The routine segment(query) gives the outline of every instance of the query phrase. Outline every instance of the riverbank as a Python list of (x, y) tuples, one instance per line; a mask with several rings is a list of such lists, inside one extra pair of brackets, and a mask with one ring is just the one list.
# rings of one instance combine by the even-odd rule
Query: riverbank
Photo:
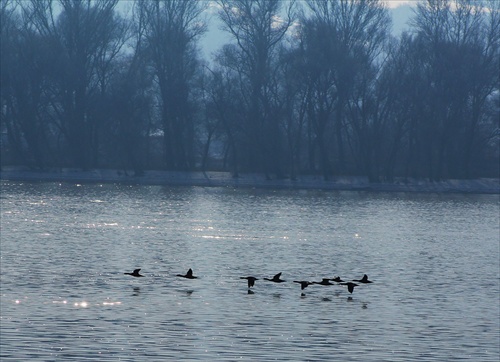
[(275, 189), (307, 189), (361, 191), (394, 192), (460, 193), (500, 194), (500, 179), (448, 180), (438, 182), (432, 182), (424, 180), (410, 180), (406, 182), (399, 180), (393, 183), (370, 183), (367, 178), (350, 176), (336, 177), (326, 181), (319, 175), (302, 175), (297, 180), (283, 179), (274, 179), (268, 180), (261, 174), (242, 174), (237, 178), (233, 178), (229, 172), (187, 172), (165, 171), (146, 171), (143, 176), (133, 176), (117, 170), (97, 170), (83, 171), (75, 169), (61, 169), (49, 171), (38, 171), (20, 167), (3, 167), (0, 172), (0, 179), (7, 181), (52, 182), (95, 183), (111, 183), (149, 185), (167, 185), (190, 186), (262, 188)]

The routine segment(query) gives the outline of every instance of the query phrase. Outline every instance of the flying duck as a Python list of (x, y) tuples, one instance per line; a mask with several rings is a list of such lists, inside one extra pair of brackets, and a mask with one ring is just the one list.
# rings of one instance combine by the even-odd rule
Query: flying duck
[(351, 282), (346, 282), (348, 283), (341, 283), (341, 285), (346, 285), (348, 288), (348, 290), (352, 295), (354, 288), (355, 287), (359, 285)]
[(126, 273), (128, 272), (123, 273), (126, 275), (130, 275), (134, 277), (144, 277), (143, 275), (139, 274), (139, 271), (142, 269), (138, 268), (140, 269), (136, 269), (131, 273)]
[(294, 283), (299, 283), (301, 286), (301, 290), (305, 289), (307, 287), (311, 284), (313, 284), (313, 282), (305, 281), (294, 281)]
[(240, 277), (240, 279), (247, 279), (248, 283), (248, 288), (250, 288), (254, 286), (256, 280), (260, 280), (258, 278), (251, 276), (247, 276), (249, 277)]
[(195, 279), (198, 277), (194, 276), (193, 277), (193, 272), (191, 268), (190, 268), (185, 275), (178, 274), (175, 276), (177, 276), (189, 279)]
[(338, 276), (336, 277), (335, 277), (329, 280), (339, 283), (341, 283), (345, 281), (343, 280)]
[(277, 274), (271, 279), (267, 278), (263, 278), (264, 280), (271, 281), (277, 283), (281, 283), (286, 281), (281, 279), (280, 278), (280, 277), (282, 273), (281, 272)]
[(352, 280), (354, 281), (362, 283), (372, 283), (372, 281), (368, 280), (368, 277), (365, 273), (363, 277), (363, 278), (359, 280)]
[(321, 282), (313, 282), (313, 284), (326, 285), (333, 285), (335, 284), (331, 283), (329, 278), (323, 278)]

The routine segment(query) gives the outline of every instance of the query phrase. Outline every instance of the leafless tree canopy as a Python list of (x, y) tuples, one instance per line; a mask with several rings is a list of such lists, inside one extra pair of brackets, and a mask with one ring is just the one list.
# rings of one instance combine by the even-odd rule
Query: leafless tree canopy
[[(139, 0), (129, 3), (131, 11), (125, 15), (118, 0), (2, 0), (0, 4), (1, 68), (0, 120), (2, 165), (25, 165), (41, 169), (56, 167), (116, 168), (139, 175), (149, 169), (188, 170), (229, 170), (236, 177), (242, 172), (259, 172), (266, 178), (299, 177), (303, 173), (317, 174), (326, 179), (341, 175), (363, 175), (374, 181), (415, 178), (435, 180), (451, 178), (498, 177), (500, 160), (500, 1), (428, 0), (416, 3), (407, 31), (395, 37), (389, 11), (383, 0), (217, 0), (213, 2), (192, 0)], [(216, 22), (230, 39), (212, 57), (204, 59), (201, 50), (208, 27)]]

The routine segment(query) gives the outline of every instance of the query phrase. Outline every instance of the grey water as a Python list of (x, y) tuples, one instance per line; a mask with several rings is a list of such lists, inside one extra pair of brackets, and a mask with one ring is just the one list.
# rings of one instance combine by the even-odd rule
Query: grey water
[[(498, 361), (500, 346), (500, 211), (498, 195), (420, 194), (352, 192), (301, 191), (187, 187), (126, 186), (110, 184), (28, 183), (1, 181), (0, 360), (5, 361), (145, 361), (185, 360), (218, 361), (226, 360), (353, 361)], [(319, 280), (339, 275), (344, 280), (359, 279), (366, 273), (374, 283), (357, 286), (352, 295), (342, 285), (312, 285), (302, 291), (293, 280)], [(261, 280), (280, 272), (287, 282), (279, 284)], [(259, 278), (249, 295), (244, 275)], [(191, 267), (198, 279), (177, 278)], [(122, 274), (141, 267), (142, 279)]]

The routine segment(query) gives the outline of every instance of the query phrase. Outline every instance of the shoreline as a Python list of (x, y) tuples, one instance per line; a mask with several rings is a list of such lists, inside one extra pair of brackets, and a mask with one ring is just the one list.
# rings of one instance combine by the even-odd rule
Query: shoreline
[(393, 183), (370, 183), (366, 177), (345, 176), (334, 177), (326, 182), (320, 175), (302, 175), (297, 180), (285, 179), (276, 179), (266, 180), (263, 174), (242, 174), (237, 178), (233, 178), (229, 172), (208, 171), (204, 173), (200, 171), (190, 172), (168, 171), (145, 171), (143, 176), (124, 175), (124, 171), (113, 169), (98, 169), (86, 171), (68, 168), (55, 171), (37, 171), (22, 167), (5, 166), (0, 171), (0, 180), (5, 181), (90, 183), (113, 183), (133, 185), (186, 186), (221, 187), (303, 190), (361, 191), (382, 192), (411, 192), (436, 193), (500, 194), (500, 179), (486, 178), (471, 180), (446, 180), (438, 182), (432, 182), (424, 180), (411, 180), (407, 183), (400, 180)]

